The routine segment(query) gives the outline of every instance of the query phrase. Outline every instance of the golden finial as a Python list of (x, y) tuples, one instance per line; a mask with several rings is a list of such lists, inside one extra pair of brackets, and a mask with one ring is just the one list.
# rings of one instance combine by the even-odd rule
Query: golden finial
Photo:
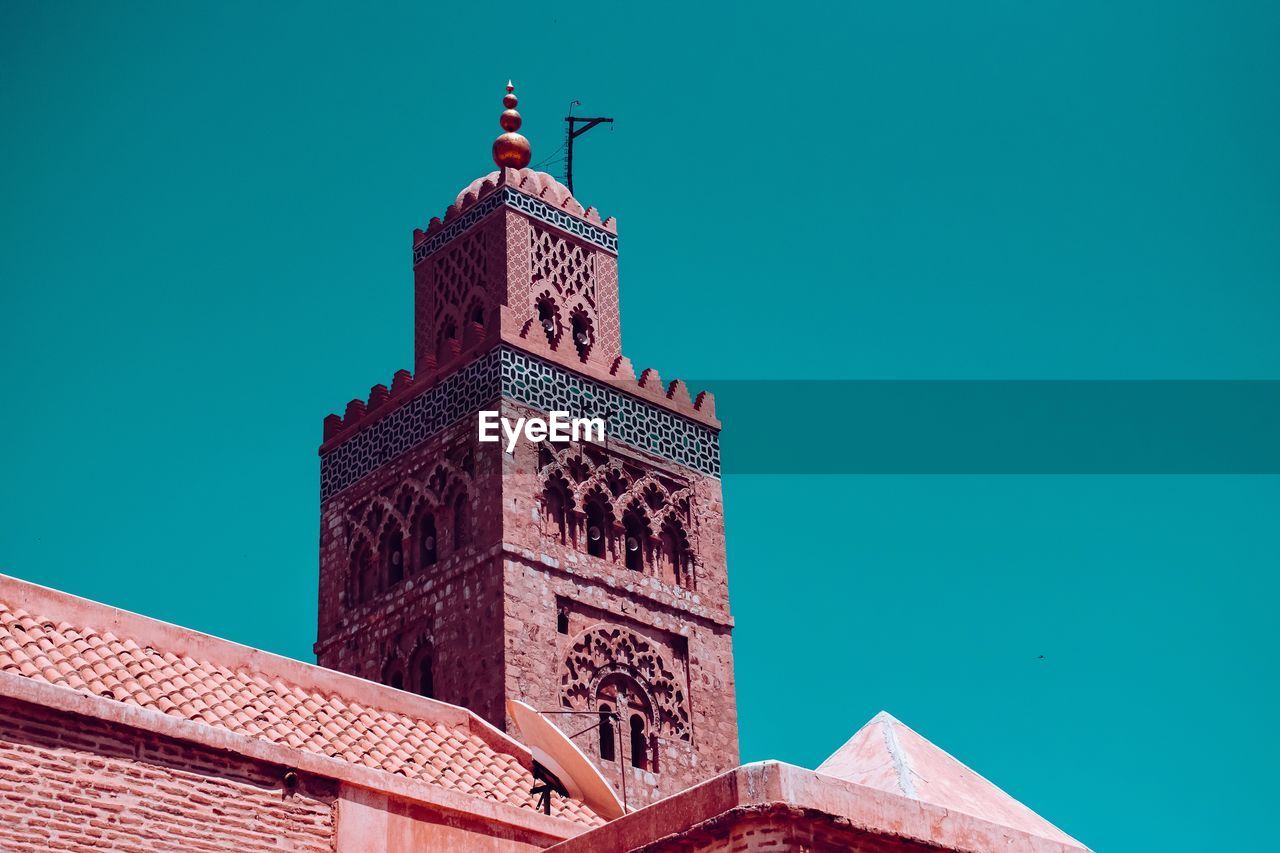
[(519, 169), (528, 166), (531, 159), (531, 146), (527, 138), (517, 132), (522, 124), (521, 115), (515, 110), (518, 100), (514, 94), (514, 86), (510, 79), (506, 85), (507, 93), (502, 100), (505, 108), (500, 117), (500, 125), (504, 131), (493, 143), (492, 154), (495, 164), (501, 168), (509, 167)]

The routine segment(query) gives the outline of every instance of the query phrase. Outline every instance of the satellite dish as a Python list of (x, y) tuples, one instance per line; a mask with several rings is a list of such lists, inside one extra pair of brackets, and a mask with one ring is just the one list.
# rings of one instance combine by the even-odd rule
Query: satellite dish
[(620, 817), (625, 813), (624, 807), (608, 782), (578, 746), (534, 708), (518, 700), (508, 699), (506, 705), (509, 714), (516, 723), (536, 762), (550, 772), (570, 796), (583, 802), (601, 817), (610, 820)]

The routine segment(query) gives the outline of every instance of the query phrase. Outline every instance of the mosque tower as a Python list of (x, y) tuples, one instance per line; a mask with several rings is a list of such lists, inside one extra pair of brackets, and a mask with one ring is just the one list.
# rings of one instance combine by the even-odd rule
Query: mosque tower
[[(509, 83), (492, 156), (497, 169), (464, 187), (442, 217), (413, 234), (415, 365), (325, 420), (321, 459), (321, 552), (317, 658), (327, 667), (470, 708), (500, 728), (510, 729), (503, 700), (516, 697), (546, 712), (583, 747), (616, 786), (624, 773), (632, 805), (664, 797), (739, 764), (718, 440), (719, 425), (710, 394), (693, 397), (680, 380), (664, 385), (652, 369), (637, 374), (622, 352), (616, 222), (579, 203), (555, 177), (528, 168), (531, 152)], [(492, 443), (479, 441), (479, 412), (493, 410), (509, 421), (561, 412), (605, 419), (605, 441)]]

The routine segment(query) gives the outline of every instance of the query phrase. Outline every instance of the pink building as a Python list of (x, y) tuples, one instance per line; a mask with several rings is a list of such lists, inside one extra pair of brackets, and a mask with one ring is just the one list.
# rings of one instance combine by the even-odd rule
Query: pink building
[[(3, 577), (0, 587), (0, 849), (243, 850), (849, 850), (1078, 851), (1086, 849), (886, 713), (877, 716), (815, 771), (769, 762), (740, 767), (716, 417), (712, 398), (632, 367), (622, 351), (616, 223), (581, 205), (554, 177), (528, 169), (529, 149), (509, 86), (492, 172), (464, 188), (444, 215), (413, 235), (416, 365), (325, 420), (321, 459), (320, 603), (315, 667)], [(572, 798), (554, 798), (550, 815), (535, 808), (533, 759), (504, 707), (510, 697), (538, 708), (576, 740), (633, 811), (608, 823)], [(606, 421), (605, 441), (489, 443), (477, 437), (480, 411), (494, 411), (511, 421), (559, 411)]]

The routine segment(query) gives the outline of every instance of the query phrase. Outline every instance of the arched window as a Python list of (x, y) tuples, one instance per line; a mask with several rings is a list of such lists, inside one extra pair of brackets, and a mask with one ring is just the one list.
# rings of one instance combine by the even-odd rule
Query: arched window
[(456, 551), (467, 544), (469, 529), (466, 498), (465, 493), (459, 493), (454, 503), (453, 512), (453, 546)]
[(631, 510), (624, 514), (623, 521), (625, 540), (624, 548), (626, 568), (641, 572), (644, 567), (644, 548), (647, 535), (647, 526), (641, 514), (637, 511)]
[(564, 483), (557, 477), (548, 482), (544, 490), (544, 501), (548, 518), (556, 527), (562, 543), (566, 541), (568, 512), (571, 501)]
[(592, 500), (587, 503), (585, 508), (586, 522), (587, 553), (592, 556), (604, 558), (606, 554), (606, 539), (607, 531), (605, 510), (602, 504), (597, 500)]
[(641, 769), (646, 769), (648, 764), (647, 755), (647, 738), (645, 732), (645, 719), (637, 713), (630, 718), (630, 749), (632, 766)]
[(354, 579), (354, 593), (355, 603), (362, 603), (371, 600), (378, 592), (377, 575), (371, 550), (367, 542), (362, 541), (358, 544), (352, 564), (352, 568)]
[(663, 526), (661, 537), (660, 569), (662, 580), (667, 583), (692, 588), (689, 570), (689, 550), (686, 536), (678, 521), (669, 519)]
[(404, 576), (404, 560), (403, 533), (398, 529), (392, 529), (385, 537), (384, 559), (386, 564), (387, 580), (388, 587), (393, 586), (401, 581)]
[(382, 682), (388, 686), (398, 689), (404, 689), (404, 675), (403, 670), (400, 664), (396, 659), (392, 658), (386, 662), (383, 668), (382, 678)]
[(592, 337), (589, 320), (582, 313), (576, 312), (571, 315), (571, 332), (575, 348), (581, 361), (587, 361), (592, 347)]
[(452, 358), (459, 345), (458, 340), (458, 331), (454, 320), (450, 318), (445, 321), (440, 330), (437, 342), (437, 364), (444, 364)]
[(599, 755), (602, 760), (609, 761), (615, 761), (615, 734), (612, 710), (609, 705), (599, 705)]
[(435, 517), (432, 512), (426, 512), (420, 518), (418, 524), (419, 567), (426, 567), (434, 565), (437, 561), (437, 537)]
[(654, 717), (653, 706), (643, 687), (632, 675), (615, 669), (600, 677), (596, 683), (596, 707), (603, 730), (606, 712), (612, 716), (612, 723), (622, 722), (620, 734), (610, 735), (601, 734), (602, 741), (617, 749), (623, 750), (619, 758), (630, 761), (630, 765), (641, 769), (654, 770), (651, 748), (655, 741), (650, 737), (651, 721)]
[(483, 339), (485, 335), (484, 327), (485, 317), (483, 306), (477, 302), (471, 308), (467, 314), (464, 331), (464, 344), (468, 347)]
[(549, 345), (554, 348), (558, 334), (558, 326), (554, 304), (547, 298), (541, 298), (537, 303), (538, 321)]
[(417, 669), (417, 691), (419, 695), (429, 698), (434, 697), (434, 689), (432, 657), (429, 653), (423, 653), (418, 660)]

